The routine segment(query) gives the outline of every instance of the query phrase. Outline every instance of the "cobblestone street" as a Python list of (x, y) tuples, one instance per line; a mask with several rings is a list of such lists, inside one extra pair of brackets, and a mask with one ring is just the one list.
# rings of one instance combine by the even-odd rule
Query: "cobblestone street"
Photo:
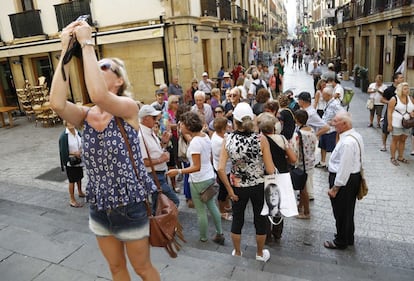
[[(314, 179), (315, 199), (311, 204), (311, 220), (286, 219), (284, 233), (280, 243), (270, 247), (272, 259), (265, 265), (254, 260), (255, 240), (252, 219), (248, 218), (243, 232), (244, 258), (235, 260), (231, 255), (230, 223), (222, 221), (226, 239), (226, 246), (217, 246), (211, 242), (199, 244), (195, 210), (186, 208), (184, 195), (180, 194), (181, 203), (180, 214), (188, 242), (177, 259), (172, 260), (160, 249), (152, 249), (153, 261), (161, 273), (162, 280), (375, 280), (414, 280), (414, 205), (409, 199), (414, 185), (413, 180), (414, 157), (410, 155), (411, 139), (407, 140), (405, 156), (411, 162), (397, 167), (391, 164), (389, 152), (380, 152), (381, 142), (381, 129), (367, 127), (370, 112), (365, 108), (367, 94), (354, 87), (352, 81), (342, 81), (342, 86), (354, 88), (355, 93), (349, 109), (353, 117), (354, 127), (363, 137), (365, 145), (364, 166), (369, 188), (369, 195), (357, 203), (355, 214), (356, 236), (355, 246), (343, 251), (326, 250), (323, 246), (323, 241), (332, 239), (335, 229), (331, 206), (326, 193), (328, 188), (328, 174), (326, 170), (315, 168)], [(14, 119), (15, 128), (0, 128), (0, 256), (0, 276), (1, 281), (90, 280), (110, 280), (110, 274), (87, 224), (88, 210), (87, 206), (77, 209), (69, 207), (66, 176), (59, 170), (58, 138), (63, 126), (49, 128), (37, 127), (23, 116)], [(285, 67), (284, 89), (293, 89), (296, 95), (303, 91), (313, 92), (313, 78), (302, 70), (294, 70), (289, 66)], [(50, 171), (48, 180), (36, 178)]]

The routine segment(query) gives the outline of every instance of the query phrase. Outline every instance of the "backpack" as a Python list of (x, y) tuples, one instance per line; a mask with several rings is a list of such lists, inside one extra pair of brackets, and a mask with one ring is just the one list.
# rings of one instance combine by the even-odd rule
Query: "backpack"
[(260, 89), (265, 88), (265, 86), (263, 84), (261, 79), (259, 79), (259, 84), (255, 84), (253, 81), (252, 83), (256, 88), (256, 93), (255, 91), (256, 95)]

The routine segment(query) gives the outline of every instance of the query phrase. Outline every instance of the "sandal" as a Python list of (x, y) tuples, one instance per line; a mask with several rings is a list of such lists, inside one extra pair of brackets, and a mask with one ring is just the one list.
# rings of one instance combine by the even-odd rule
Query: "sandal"
[(341, 250), (347, 248), (345, 247), (340, 247), (337, 245), (332, 241), (325, 241), (324, 243), (324, 247), (328, 249), (339, 249)]
[(391, 158), (391, 163), (396, 166), (400, 166), (399, 165), (398, 161), (394, 158)]
[(231, 214), (229, 213), (221, 213), (221, 218), (228, 221), (232, 221), (233, 218)]
[(397, 159), (398, 161), (406, 164), (409, 164), (409, 161), (407, 159), (403, 158), (399, 159)]
[(80, 208), (84, 206), (82, 205), (77, 202), (70, 202), (70, 207), (76, 208)]

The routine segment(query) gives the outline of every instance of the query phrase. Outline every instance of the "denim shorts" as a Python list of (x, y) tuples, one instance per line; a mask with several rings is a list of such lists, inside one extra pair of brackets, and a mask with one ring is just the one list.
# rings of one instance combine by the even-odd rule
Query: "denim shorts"
[(139, 240), (149, 236), (149, 223), (147, 213), (146, 202), (141, 202), (137, 203), (135, 202), (124, 206), (122, 206), (112, 210), (97, 210), (96, 206), (90, 206), (89, 223), (89, 228), (95, 235), (100, 237), (113, 236), (121, 241)]

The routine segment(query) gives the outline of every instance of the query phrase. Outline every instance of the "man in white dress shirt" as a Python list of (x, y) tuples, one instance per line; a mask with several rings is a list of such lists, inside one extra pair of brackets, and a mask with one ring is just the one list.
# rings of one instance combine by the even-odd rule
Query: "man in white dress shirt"
[[(149, 176), (155, 181), (151, 171), (151, 165), (146, 148), (148, 149), (155, 172), (163, 193), (178, 206), (179, 204), (179, 200), (176, 194), (168, 184), (166, 179), (167, 163), (170, 157), (169, 153), (165, 149), (171, 137), (171, 133), (168, 131), (164, 132), (160, 140), (155, 134), (152, 129), (156, 123), (162, 111), (155, 110), (151, 105), (144, 105), (139, 112), (140, 130), (139, 132), (140, 148), (144, 164), (145, 165)], [(154, 192), (152, 198), (152, 202), (157, 202), (158, 192)], [(153, 203), (153, 212), (155, 212), (155, 203)]]
[(354, 245), (354, 233), (355, 229), (354, 222), (354, 214), (356, 199), (359, 190), (361, 179), (362, 155), (364, 155), (364, 145), (361, 135), (352, 128), (352, 121), (351, 116), (348, 112), (340, 111), (334, 118), (332, 122), (339, 136), (339, 140), (330, 158), (328, 167), (329, 173), (329, 189), (328, 194), (330, 198), (335, 219), (337, 232), (333, 240), (324, 242), (324, 246), (329, 249), (344, 249), (348, 246)]

